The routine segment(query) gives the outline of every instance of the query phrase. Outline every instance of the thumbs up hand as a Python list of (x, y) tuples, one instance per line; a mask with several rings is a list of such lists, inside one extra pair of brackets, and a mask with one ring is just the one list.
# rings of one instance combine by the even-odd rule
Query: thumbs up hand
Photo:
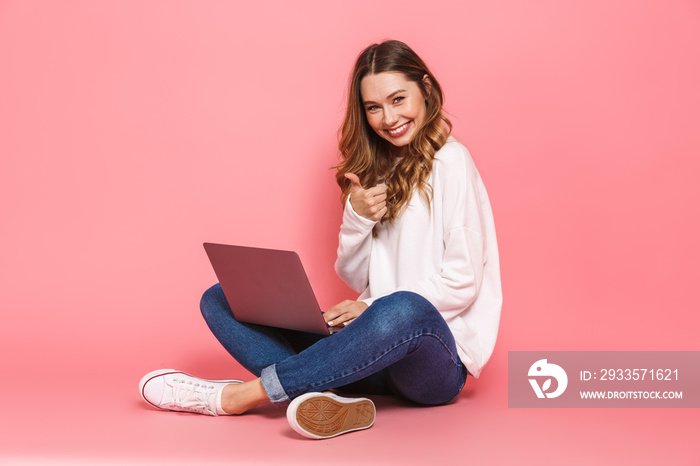
[(365, 190), (360, 183), (358, 176), (352, 173), (346, 173), (345, 176), (351, 182), (350, 195), (350, 201), (354, 211), (363, 217), (373, 221), (378, 221), (387, 213), (386, 198), (386, 188), (383, 186), (375, 186)]

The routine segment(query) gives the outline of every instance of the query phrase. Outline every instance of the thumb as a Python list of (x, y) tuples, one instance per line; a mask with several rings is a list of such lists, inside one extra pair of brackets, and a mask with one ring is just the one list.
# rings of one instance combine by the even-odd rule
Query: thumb
[(351, 192), (356, 192), (363, 189), (362, 185), (360, 183), (358, 176), (352, 173), (346, 173), (345, 176), (351, 183)]

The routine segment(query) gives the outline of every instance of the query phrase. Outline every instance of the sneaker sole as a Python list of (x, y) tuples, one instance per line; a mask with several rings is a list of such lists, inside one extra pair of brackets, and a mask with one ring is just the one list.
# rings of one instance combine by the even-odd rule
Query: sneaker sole
[(310, 438), (319, 439), (331, 438), (349, 432), (366, 429), (372, 426), (375, 418), (376, 409), (372, 401), (366, 398), (351, 399), (324, 393), (307, 393), (293, 400), (287, 412), (288, 421), (293, 429), (302, 435)]
[[(161, 410), (172, 411), (167, 409), (160, 407), (150, 402), (144, 395), (143, 389), (147, 382), (154, 378), (164, 375), (169, 374), (183, 374), (192, 377), (196, 377), (181, 371), (173, 369), (161, 369), (159, 370), (153, 371), (145, 375), (141, 380), (139, 384), (139, 392), (143, 400), (149, 405)], [(242, 383), (243, 381), (237, 379), (219, 380), (204, 379), (199, 378), (207, 382), (220, 383)]]

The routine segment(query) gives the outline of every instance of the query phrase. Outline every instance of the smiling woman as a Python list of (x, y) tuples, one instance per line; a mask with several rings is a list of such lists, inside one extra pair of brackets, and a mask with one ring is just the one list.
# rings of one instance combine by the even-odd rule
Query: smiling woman
[(450, 136), (451, 124), (442, 113), (442, 88), (423, 62), (405, 43), (389, 41), (367, 47), (358, 57), (350, 84), (349, 100), (339, 145), (341, 159), (336, 176), (342, 191), (344, 214), (340, 231), (336, 273), (361, 296), (334, 305), (323, 314), (327, 325), (340, 331), (330, 335), (316, 335), (236, 321), (220, 285), (212, 286), (201, 299), (201, 309), (208, 326), (228, 352), (257, 378), (247, 382), (231, 380), (206, 380), (168, 369), (151, 372), (140, 381), (141, 395), (152, 407), (212, 415), (241, 414), (263, 403), (288, 404), (287, 417), (292, 428), (304, 436), (321, 439), (371, 427), (375, 417), (375, 405), (367, 398), (345, 398), (324, 390), (334, 389), (363, 393), (395, 394), (423, 406), (445, 404), (457, 397), (470, 374), (477, 378), (493, 351), (499, 324), (501, 301), (499, 262), (493, 218), (485, 188), (466, 148)]
[[(410, 200), (415, 188), (426, 201), (430, 203), (428, 178), (432, 170), (434, 154), (445, 144), (451, 131), (451, 124), (442, 111), (444, 98), (440, 84), (419, 56), (405, 44), (399, 41), (387, 41), (369, 47), (358, 57), (351, 80), (346, 116), (342, 128), (340, 150), (343, 160), (336, 175), (337, 181), (343, 191), (343, 203), (347, 197), (349, 184), (345, 174), (357, 174), (361, 184), (372, 186), (382, 183), (387, 187), (387, 213), (382, 217), (381, 222), (393, 222)], [(380, 138), (372, 137), (375, 132)]]

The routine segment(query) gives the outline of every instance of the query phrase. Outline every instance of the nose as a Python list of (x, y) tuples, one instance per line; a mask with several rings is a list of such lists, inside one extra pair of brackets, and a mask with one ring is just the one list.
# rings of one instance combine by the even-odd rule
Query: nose
[(384, 114), (384, 123), (385, 125), (390, 127), (397, 123), (399, 118), (398, 114), (391, 109), (385, 109)]

